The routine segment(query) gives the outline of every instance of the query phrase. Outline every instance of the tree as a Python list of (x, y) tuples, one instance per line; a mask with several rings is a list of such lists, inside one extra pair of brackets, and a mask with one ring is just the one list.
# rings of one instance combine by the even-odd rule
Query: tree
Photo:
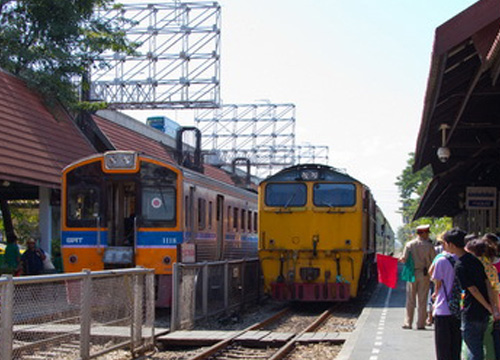
[(398, 186), (400, 194), (400, 200), (402, 204), (400, 211), (403, 217), (405, 225), (398, 229), (398, 238), (403, 243), (413, 236), (415, 227), (422, 224), (427, 224), (431, 225), (431, 232), (434, 234), (439, 234), (451, 228), (451, 219), (447, 218), (421, 218), (414, 221), (414, 217), (421, 199), (425, 191), (433, 176), (431, 168), (428, 166), (417, 172), (413, 172), (413, 168), (415, 157), (415, 153), (409, 153), (409, 158), (407, 161), (407, 165), (400, 176), (397, 177), (396, 185)]
[(124, 19), (103, 20), (93, 16), (97, 8), (108, 9), (113, 6), (113, 0), (0, 0), (0, 67), (24, 79), (48, 99), (58, 99), (68, 106), (76, 106), (78, 98), (71, 79), (77, 78), (81, 79), (96, 58), (105, 51), (110, 50), (132, 54), (136, 45), (128, 42), (123, 31), (119, 30), (118, 23)]

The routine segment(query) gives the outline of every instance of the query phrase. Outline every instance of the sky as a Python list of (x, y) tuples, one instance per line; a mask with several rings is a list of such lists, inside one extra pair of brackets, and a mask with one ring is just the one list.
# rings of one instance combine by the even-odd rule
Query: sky
[[(265, 98), (272, 103), (293, 103), (296, 107), (296, 144), (309, 144), (329, 147), (329, 165), (342, 169), (369, 187), (395, 232), (402, 224), (398, 189), (395, 183), (407, 164), (410, 152), (414, 152), (422, 114), (435, 30), (440, 25), (476, 2), (472, 0), (307, 0), (218, 0), (222, 7), (221, 54), (221, 98), (224, 104), (254, 103)], [(138, 119), (143, 121), (151, 112), (129, 112)], [(176, 119), (176, 112), (162, 110), (154, 113)]]

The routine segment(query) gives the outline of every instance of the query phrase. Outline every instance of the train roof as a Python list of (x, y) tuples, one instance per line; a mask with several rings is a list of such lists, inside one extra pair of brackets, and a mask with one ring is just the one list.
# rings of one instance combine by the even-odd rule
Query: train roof
[[(319, 180), (323, 181), (346, 182), (356, 182), (361, 183), (357, 180), (339, 169), (330, 166), (318, 164), (301, 164), (286, 168), (271, 176), (263, 180), (261, 183), (271, 181), (295, 181), (299, 180), (306, 181), (315, 181)], [(311, 177), (308, 177), (309, 173)]]

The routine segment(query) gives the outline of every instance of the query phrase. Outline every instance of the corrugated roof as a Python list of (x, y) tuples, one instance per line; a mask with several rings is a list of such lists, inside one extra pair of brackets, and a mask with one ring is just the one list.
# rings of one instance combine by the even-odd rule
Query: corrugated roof
[(235, 185), (235, 182), (234, 182), (229, 174), (223, 170), (210, 165), (204, 165), (204, 173), (209, 177), (228, 184)]
[(164, 161), (172, 163), (174, 160), (170, 150), (159, 142), (152, 139), (117, 123), (96, 115), (92, 115), (94, 121), (116, 150), (124, 150), (137, 151)]
[(80, 132), (67, 113), (58, 109), (57, 118), (48, 109), (39, 95), (34, 91), (28, 88), (24, 82), (12, 75), (0, 70), (0, 127), (1, 131), (0, 152), (0, 179), (25, 184), (55, 188), (60, 187), (61, 171), (64, 167), (80, 158), (96, 153), (91, 145)]

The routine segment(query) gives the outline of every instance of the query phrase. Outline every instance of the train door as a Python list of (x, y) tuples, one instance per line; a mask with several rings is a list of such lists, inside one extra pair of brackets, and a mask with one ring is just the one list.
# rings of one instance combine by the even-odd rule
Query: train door
[(215, 226), (216, 230), (216, 259), (221, 259), (223, 254), (224, 240), (224, 197), (221, 195), (217, 195), (216, 204), (216, 222)]
[(107, 204), (107, 225), (108, 231), (107, 244), (103, 256), (104, 267), (107, 269), (114, 268), (131, 267), (135, 266), (135, 253), (134, 251), (137, 234), (136, 213), (136, 202), (137, 186), (136, 182), (128, 180), (110, 180), (106, 182)]

